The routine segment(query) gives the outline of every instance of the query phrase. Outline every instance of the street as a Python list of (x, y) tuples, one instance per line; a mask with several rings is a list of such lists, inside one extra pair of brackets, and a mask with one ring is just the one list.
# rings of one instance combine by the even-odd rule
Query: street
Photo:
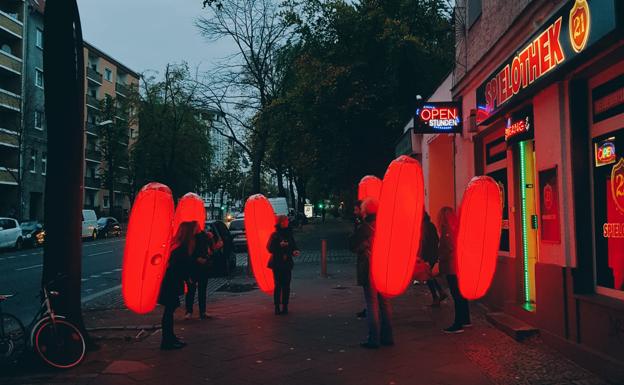
[[(24, 249), (20, 251), (4, 251), (0, 253), (0, 275), (2, 279), (0, 290), (1, 294), (16, 294), (13, 298), (3, 304), (3, 310), (14, 314), (20, 318), (23, 322), (30, 321), (39, 307), (39, 301), (38, 297), (41, 280), (43, 257), (43, 248), (36, 249)], [(90, 301), (115, 290), (119, 290), (121, 283), (121, 268), (125, 238), (115, 238), (83, 242), (82, 287), (83, 302)]]

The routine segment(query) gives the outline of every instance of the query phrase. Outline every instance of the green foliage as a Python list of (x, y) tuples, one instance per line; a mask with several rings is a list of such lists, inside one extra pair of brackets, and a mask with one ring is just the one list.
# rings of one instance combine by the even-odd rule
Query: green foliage
[(188, 192), (197, 192), (207, 185), (212, 152), (209, 141), (208, 127), (199, 120), (196, 96), (196, 83), (190, 76), (187, 65), (169, 65), (166, 69), (164, 79), (159, 81), (152, 77), (143, 79), (139, 116), (140, 126), (139, 138), (132, 151), (132, 170), (137, 188), (152, 181), (164, 183), (172, 189), (174, 196), (178, 197)]

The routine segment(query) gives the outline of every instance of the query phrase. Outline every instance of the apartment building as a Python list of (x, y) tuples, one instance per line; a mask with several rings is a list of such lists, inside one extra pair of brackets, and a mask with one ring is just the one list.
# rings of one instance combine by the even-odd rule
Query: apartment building
[[(131, 206), (131, 184), (129, 179), (128, 158), (115, 165), (113, 189), (114, 194), (111, 198), (110, 183), (102, 177), (107, 173), (108, 163), (103, 155), (105, 151), (102, 138), (105, 130), (110, 129), (112, 125), (121, 125), (126, 127), (125, 133), (120, 140), (121, 144), (127, 149), (127, 154), (138, 137), (138, 123), (133, 108), (126, 109), (127, 99), (138, 86), (139, 82), (139, 74), (125, 66), (115, 59), (89, 43), (84, 44), (84, 57), (86, 67), (85, 88), (86, 92), (85, 99), (85, 183), (84, 207), (94, 209), (100, 215), (115, 215), (122, 219), (128, 212)], [(117, 113), (108, 117), (103, 109), (106, 98), (110, 100), (117, 106)]]

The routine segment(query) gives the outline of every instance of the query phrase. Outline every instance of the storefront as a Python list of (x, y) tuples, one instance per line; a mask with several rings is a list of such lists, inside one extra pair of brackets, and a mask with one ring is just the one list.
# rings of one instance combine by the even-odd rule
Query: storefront
[[(472, 129), (463, 132), (471, 140), (461, 142), (459, 152), (472, 148), (474, 159), (473, 175), (489, 175), (499, 183), (505, 198), (503, 224), (497, 269), (492, 286), (484, 301), (493, 311), (502, 311), (539, 329), (543, 338), (599, 370), (610, 370), (609, 378), (621, 378), (624, 359), (624, 43), (622, 29), (624, 3), (613, 0), (569, 0), (556, 4), (535, 28), (521, 40), (516, 36), (519, 32), (510, 25), (505, 34), (517, 34), (500, 38), (518, 39), (512, 50), (496, 45), (480, 62), (454, 88), (454, 100), (462, 99), (465, 116), (470, 110), (476, 118)], [(539, 14), (539, 5), (533, 4), (526, 9)], [(530, 26), (520, 13), (516, 20)], [(462, 174), (461, 163), (455, 171)]]

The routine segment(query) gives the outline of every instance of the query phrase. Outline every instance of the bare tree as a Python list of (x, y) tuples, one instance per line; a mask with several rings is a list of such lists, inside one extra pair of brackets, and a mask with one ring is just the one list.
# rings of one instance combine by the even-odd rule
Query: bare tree
[(271, 130), (270, 117), (262, 113), (273, 101), (279, 93), (280, 82), (280, 72), (276, 63), (278, 53), (288, 31), (287, 25), (282, 22), (279, 6), (274, 0), (204, 0), (204, 7), (210, 11), (210, 16), (199, 18), (196, 24), (203, 36), (212, 41), (227, 39), (235, 43), (238, 52), (225, 58), (222, 64), (206, 80), (202, 89), (206, 102), (226, 115), (225, 124), (227, 129), (220, 133), (231, 139), (243, 149), (251, 159), (252, 185), (252, 193), (260, 192), (262, 167), (267, 146), (267, 139)]

